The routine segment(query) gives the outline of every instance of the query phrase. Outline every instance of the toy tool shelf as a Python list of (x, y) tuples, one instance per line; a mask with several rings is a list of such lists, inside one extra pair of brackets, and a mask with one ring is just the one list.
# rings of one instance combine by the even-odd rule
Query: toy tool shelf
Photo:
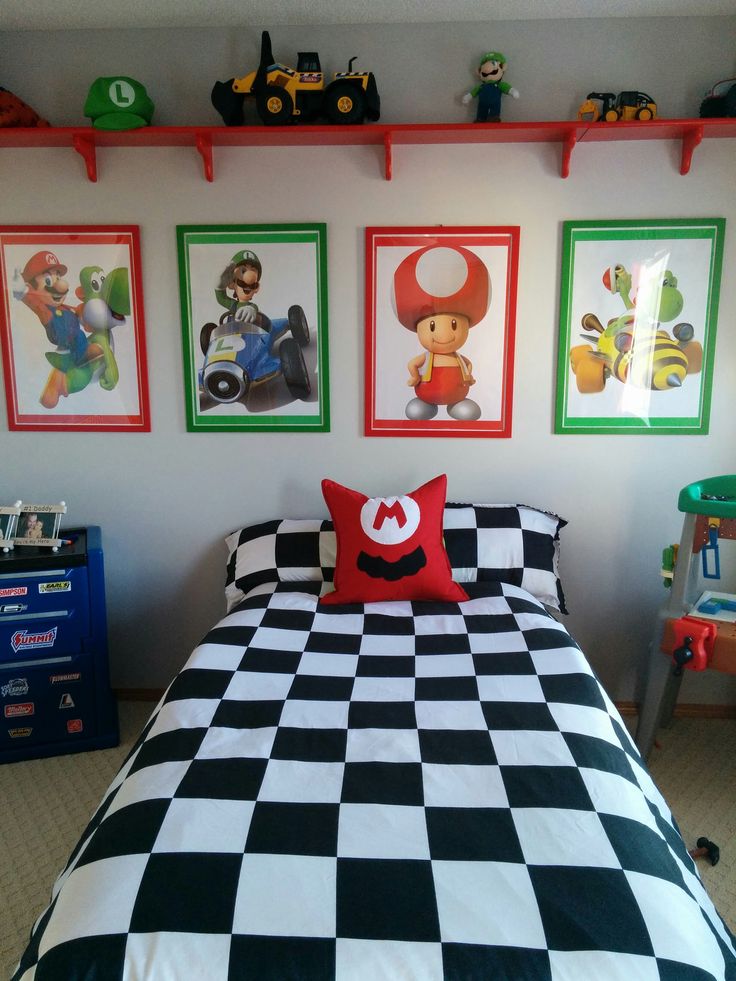
[(681, 142), (681, 175), (689, 172), (694, 150), (704, 138), (736, 138), (736, 119), (656, 119), (649, 121), (614, 122), (544, 121), (536, 122), (478, 123), (365, 124), (356, 126), (312, 125), (226, 127), (222, 126), (157, 126), (125, 131), (102, 131), (90, 127), (12, 128), (0, 129), (0, 148), (71, 147), (82, 156), (89, 180), (97, 181), (97, 149), (101, 147), (135, 147), (182, 146), (195, 148), (202, 158), (205, 179), (214, 180), (213, 148), (219, 146), (278, 147), (361, 145), (382, 146), (384, 153), (384, 176), (389, 181), (393, 176), (393, 148), (405, 145), (520, 143), (524, 142), (559, 143), (561, 147), (561, 177), (569, 176), (572, 152), (578, 143), (636, 140), (675, 140)]

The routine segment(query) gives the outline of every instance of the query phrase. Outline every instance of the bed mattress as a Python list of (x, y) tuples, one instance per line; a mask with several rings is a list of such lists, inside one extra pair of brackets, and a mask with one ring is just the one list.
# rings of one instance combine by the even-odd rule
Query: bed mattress
[(320, 583), (261, 584), (208, 634), (171, 684), (62, 872), (15, 975), (16, 981), (179, 979), (339, 979), (345, 981), (388, 979), (602, 979), (616, 981), (736, 978), (733, 939), (707, 896), (673, 819), (619, 717), (584, 656), (563, 626), (520, 586), (468, 582), (469, 600), (461, 603), (393, 602), (319, 608)]

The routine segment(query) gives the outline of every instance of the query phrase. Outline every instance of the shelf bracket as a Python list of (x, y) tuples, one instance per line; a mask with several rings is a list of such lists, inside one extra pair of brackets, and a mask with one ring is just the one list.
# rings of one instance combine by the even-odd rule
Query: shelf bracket
[(390, 130), (384, 133), (384, 150), (385, 180), (390, 181), (393, 175), (392, 158), (392, 147), (393, 149), (392, 134)]
[(78, 134), (73, 135), (73, 147), (84, 159), (88, 179), (92, 182), (97, 182), (96, 148), (93, 140), (86, 135)]
[(681, 176), (689, 173), (691, 165), (694, 149), (699, 145), (703, 138), (704, 132), (702, 125), (688, 129), (683, 133), (682, 142), (682, 151), (680, 171)]
[(214, 178), (213, 159), (212, 140), (209, 135), (202, 133), (197, 133), (195, 141), (197, 150), (202, 158), (205, 178), (209, 182), (213, 182)]
[(561, 175), (563, 179), (568, 177), (570, 172), (570, 166), (572, 153), (578, 141), (578, 133), (574, 130), (570, 130), (565, 135), (562, 146)]

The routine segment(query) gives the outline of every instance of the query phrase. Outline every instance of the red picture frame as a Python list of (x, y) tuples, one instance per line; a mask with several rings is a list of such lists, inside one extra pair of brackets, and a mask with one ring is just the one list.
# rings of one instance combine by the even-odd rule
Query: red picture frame
[(150, 420), (139, 233), (139, 226), (0, 226), (0, 332), (8, 423), (10, 431), (150, 431)]
[(365, 436), (438, 436), (510, 438), (512, 429), (513, 378), (520, 228), (516, 226), (442, 227), (367, 227), (365, 233), (366, 275), (365, 319)]

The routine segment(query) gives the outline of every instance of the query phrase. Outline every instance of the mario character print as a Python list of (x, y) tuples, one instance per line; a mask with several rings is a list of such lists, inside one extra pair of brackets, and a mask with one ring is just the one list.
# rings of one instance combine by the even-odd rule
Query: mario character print
[[(441, 229), (425, 236), (393, 229), (367, 229), (367, 317), (368, 375), (366, 381), (366, 435), (421, 435), (510, 436), (510, 423), (518, 235), (518, 228), (500, 229)], [(406, 398), (406, 387), (413, 389), (413, 397)]]
[(17, 227), (0, 228), (0, 269), (4, 285), (0, 316), (10, 428), (147, 429), (147, 399), (142, 372), (144, 356), (142, 301), (136, 291), (138, 284), (137, 227), (99, 228), (88, 226), (60, 230)]
[[(407, 329), (415, 331), (419, 343), (426, 351), (408, 362), (409, 378), (408, 384), (414, 388), (416, 397), (408, 403), (405, 410), (407, 418), (422, 420), (434, 418), (440, 405), (446, 406), (448, 415), (458, 420), (477, 420), (482, 413), (479, 404), (468, 397), (471, 385), (475, 384), (471, 361), (459, 352), (468, 338), (470, 329), (485, 317), (490, 302), (491, 286), (488, 270), (478, 256), (464, 248), (449, 249), (442, 246), (428, 246), (411, 254), (401, 262), (394, 275), (393, 300), (397, 318)], [(430, 264), (424, 276), (440, 295), (427, 291), (420, 283), (420, 266)], [(461, 287), (453, 292), (445, 293), (442, 286), (448, 273), (453, 286), (459, 282)]]
[(334, 524), (337, 541), (337, 560), (334, 578), (334, 591), (326, 593), (319, 601), (325, 604), (380, 601), (391, 599), (441, 600), (456, 601), (468, 598), (461, 587), (453, 581), (449, 562), (444, 548), (442, 527), (447, 478), (443, 473), (410, 493), (389, 497), (370, 497), (328, 479), (322, 481), (322, 491)]
[(328, 430), (326, 286), (326, 229), (320, 224), (272, 226), (177, 226), (185, 365), (187, 424), (190, 430)]
[(707, 432), (711, 388), (724, 222), (720, 219), (671, 219), (655, 220), (565, 222), (564, 227), (565, 257), (561, 299), (556, 432), (654, 433)]

